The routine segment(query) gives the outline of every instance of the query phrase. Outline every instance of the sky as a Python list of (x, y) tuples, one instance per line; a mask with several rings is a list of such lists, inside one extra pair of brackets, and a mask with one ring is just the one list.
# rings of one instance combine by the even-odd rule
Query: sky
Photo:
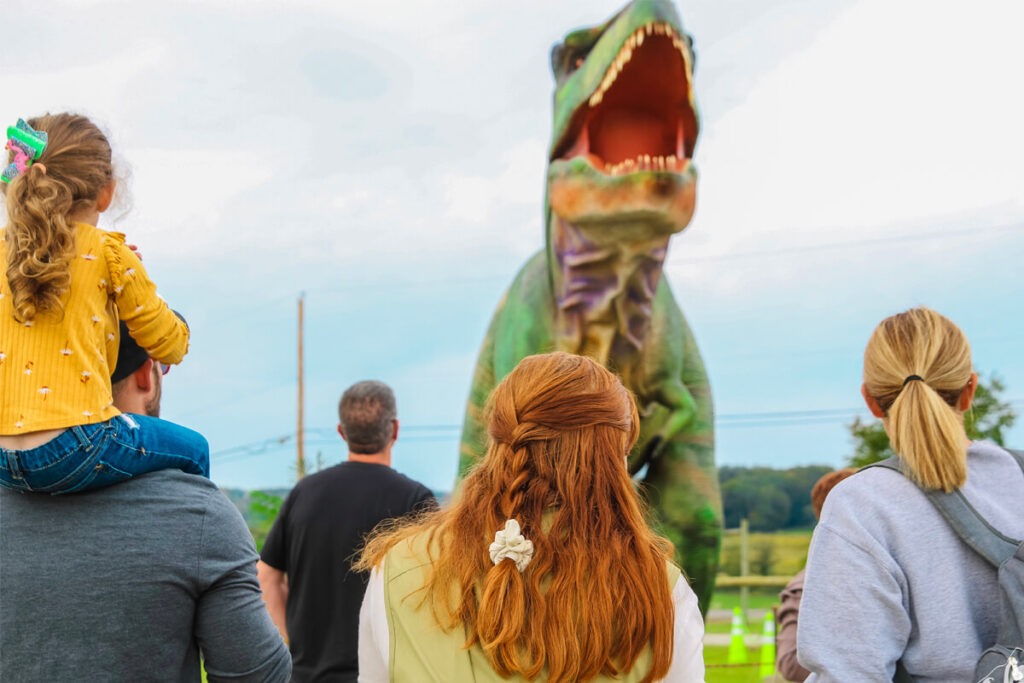
[[(543, 245), (542, 202), (551, 120), (550, 46), (572, 29), (602, 22), (623, 4), (618, 1), (558, 2), (261, 0), (174, 2), (103, 0), (4, 1), (0, 122), (63, 109), (88, 114), (112, 137), (123, 192), (99, 225), (129, 234), (164, 297), (188, 318), (193, 332), (191, 354), (165, 377), (163, 417), (202, 431), (211, 443), (213, 480), (224, 487), (289, 487), (296, 478), (297, 300), (305, 292), (306, 459), (334, 465), (346, 456), (335, 429), (339, 396), (352, 382), (373, 377), (395, 387), (402, 428), (395, 452), (395, 468), (440, 491), (454, 480), (461, 420), (478, 349), (496, 304), (522, 264)], [(1014, 0), (717, 0), (676, 4), (698, 52), (695, 86), (703, 124), (695, 158), (699, 174), (697, 211), (689, 227), (672, 240), (664, 273), (694, 333), (710, 376), (716, 409), (716, 458), (719, 465), (841, 465), (852, 451), (846, 424), (865, 412), (859, 396), (863, 347), (880, 319), (915, 305), (929, 305), (959, 323), (971, 341), (977, 370), (1000, 375), (1018, 412), (1024, 413), (1024, 277), (1024, 91), (1018, 85), (1024, 62), (1024, 5)], [(1009, 445), (1024, 445), (1024, 419), (1010, 432)]]

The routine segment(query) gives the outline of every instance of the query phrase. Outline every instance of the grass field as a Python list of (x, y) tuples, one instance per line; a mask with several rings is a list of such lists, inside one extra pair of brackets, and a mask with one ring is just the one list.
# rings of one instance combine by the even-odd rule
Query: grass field
[(760, 648), (748, 648), (748, 660), (751, 664), (747, 666), (726, 666), (728, 647), (705, 647), (704, 656), (706, 670), (705, 675), (705, 683), (762, 683), (759, 664)]
[[(767, 575), (790, 576), (795, 575), (805, 564), (811, 536), (811, 530), (798, 530), (767, 533), (749, 533), (749, 551), (750, 573), (757, 575)], [(721, 560), (721, 572), (733, 576), (740, 575), (740, 535), (733, 530), (727, 530), (723, 537)]]
[[(767, 609), (778, 603), (778, 594), (781, 589), (763, 588), (751, 588), (748, 600), (748, 609)], [(727, 610), (731, 612), (734, 608), (741, 606), (740, 594), (739, 589), (723, 589), (715, 592), (711, 604), (711, 610)]]

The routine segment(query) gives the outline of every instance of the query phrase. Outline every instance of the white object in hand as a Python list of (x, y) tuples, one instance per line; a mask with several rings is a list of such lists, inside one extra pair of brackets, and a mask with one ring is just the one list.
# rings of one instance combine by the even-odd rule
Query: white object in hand
[(534, 550), (533, 543), (522, 535), (519, 523), (514, 518), (506, 521), (505, 528), (496, 532), (494, 541), (489, 547), (489, 551), (492, 562), (496, 565), (506, 558), (512, 559), (515, 563), (517, 569), (521, 572), (527, 567), (532, 558)]

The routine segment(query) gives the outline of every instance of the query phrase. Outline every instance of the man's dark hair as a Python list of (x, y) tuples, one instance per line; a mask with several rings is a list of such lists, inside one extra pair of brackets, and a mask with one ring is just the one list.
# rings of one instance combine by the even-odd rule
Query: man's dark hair
[(384, 450), (392, 436), (392, 422), (396, 417), (396, 404), (394, 394), (390, 387), (382, 382), (370, 380), (356, 383), (345, 391), (339, 403), (339, 419), (347, 441), (349, 450), (357, 454), (374, 454)]

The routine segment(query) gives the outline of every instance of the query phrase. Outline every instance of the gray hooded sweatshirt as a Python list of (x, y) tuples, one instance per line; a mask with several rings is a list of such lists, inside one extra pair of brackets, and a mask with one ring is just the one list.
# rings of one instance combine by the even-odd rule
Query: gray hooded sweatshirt
[[(965, 545), (913, 483), (888, 468), (871, 468), (843, 481), (830, 493), (811, 543), (798, 626), (798, 658), (812, 674), (808, 682), (840, 681), (847, 683), (891, 681), (899, 659), (917, 681), (971, 682), (974, 666), (982, 651), (994, 643), (999, 620), (999, 594), (995, 569)], [(1011, 455), (990, 442), (973, 442), (968, 451), (968, 478), (962, 490), (967, 499), (997, 530), (1014, 539), (1024, 539), (1024, 474)]]

